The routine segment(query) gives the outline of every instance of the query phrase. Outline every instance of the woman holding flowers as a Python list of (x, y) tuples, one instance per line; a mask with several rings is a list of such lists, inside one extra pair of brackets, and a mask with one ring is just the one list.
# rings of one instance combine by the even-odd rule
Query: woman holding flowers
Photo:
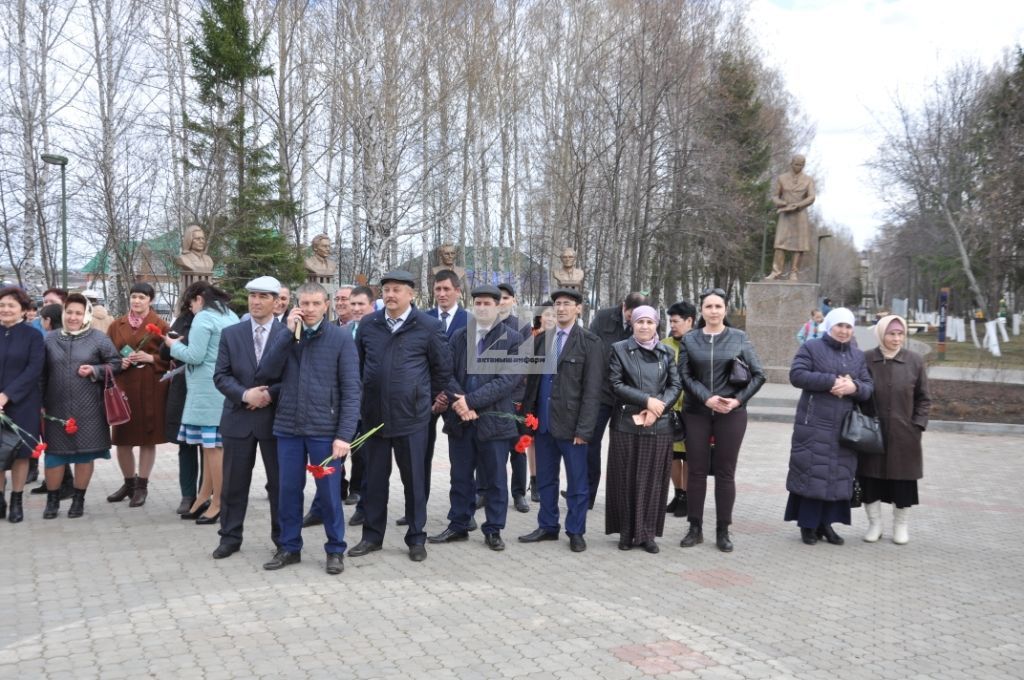
[(609, 378), (617, 402), (612, 414), (610, 446), (607, 469), (607, 497), (606, 534), (619, 533), (619, 550), (628, 550), (637, 544), (650, 554), (660, 552), (655, 538), (663, 533), (674, 435), (671, 410), (681, 391), (681, 379), (676, 366), (675, 352), (660, 342), (657, 335), (658, 313), (654, 308), (644, 305), (633, 310), (631, 320), (633, 336), (613, 344), (610, 360)]
[(7, 515), (8, 522), (15, 523), (23, 520), (22, 497), (34, 443), (31, 438), (38, 439), (40, 426), (39, 413), (42, 400), (40, 380), (44, 362), (43, 336), (34, 328), (23, 321), (25, 312), (30, 308), (30, 298), (22, 289), (12, 286), (0, 288), (0, 412), (3, 416), (2, 427), (10, 433), (20, 428), (28, 438), (22, 437), (23, 443), (12, 452), (12, 492), (9, 515), (3, 492), (5, 484), (5, 470), (0, 470), (0, 519)]
[(91, 327), (91, 305), (84, 296), (75, 293), (68, 296), (63, 311), (61, 330), (48, 334), (45, 339), (46, 361), (44, 375), (44, 405), (48, 424), (46, 431), (45, 477), (47, 488), (47, 501), (43, 519), (54, 519), (59, 513), (60, 487), (66, 465), (75, 464), (74, 489), (68, 518), (83, 516), (85, 494), (94, 469), (94, 459), (110, 459), (110, 429), (107, 424), (103, 395), (105, 373), (108, 368), (116, 373), (121, 371), (121, 358), (109, 337)]
[[(150, 308), (155, 295), (152, 285), (139, 282), (130, 287), (129, 314), (114, 320), (107, 333), (121, 356), (121, 372), (117, 378), (117, 383), (127, 396), (132, 416), (129, 422), (113, 427), (112, 439), (117, 448), (117, 458), (124, 477), (124, 484), (106, 499), (110, 502), (120, 502), (130, 497), (130, 507), (139, 507), (145, 503), (148, 492), (148, 480), (155, 463), (156, 445), (165, 442), (165, 407), (168, 383), (159, 381), (169, 365), (159, 355), (159, 344), (168, 327), (167, 323)], [(139, 448), (137, 468), (133, 447)]]
[(176, 338), (165, 338), (172, 358), (186, 365), (186, 397), (177, 441), (201, 446), (203, 453), (203, 476), (202, 485), (189, 512), (181, 515), (181, 519), (193, 519), (198, 524), (207, 525), (216, 523), (220, 515), (221, 493), (223, 474), (223, 446), (219, 427), (225, 398), (216, 388), (213, 380), (222, 329), (238, 322), (238, 316), (227, 307), (230, 298), (225, 292), (206, 282), (188, 288), (184, 301), (195, 316), (189, 331), (188, 345)]

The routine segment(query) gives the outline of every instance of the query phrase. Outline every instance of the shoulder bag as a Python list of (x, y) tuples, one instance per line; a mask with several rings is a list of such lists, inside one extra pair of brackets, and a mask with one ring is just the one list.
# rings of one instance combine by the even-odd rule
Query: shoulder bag
[(863, 454), (880, 455), (885, 453), (885, 449), (880, 422), (878, 418), (864, 414), (860, 409), (859, 405), (855, 404), (845, 417), (840, 429), (839, 439), (841, 444)]
[(120, 425), (131, 421), (131, 412), (127, 396), (114, 380), (112, 370), (108, 364), (105, 369), (104, 402), (108, 425)]

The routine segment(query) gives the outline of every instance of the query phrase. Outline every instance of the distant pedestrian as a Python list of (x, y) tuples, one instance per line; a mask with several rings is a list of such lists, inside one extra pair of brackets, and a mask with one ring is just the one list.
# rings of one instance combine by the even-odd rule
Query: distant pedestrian
[(823, 324), (824, 320), (824, 315), (820, 309), (814, 309), (811, 313), (809, 320), (804, 323), (799, 330), (796, 337), (799, 343), (802, 344), (808, 340), (821, 338), (825, 333)]

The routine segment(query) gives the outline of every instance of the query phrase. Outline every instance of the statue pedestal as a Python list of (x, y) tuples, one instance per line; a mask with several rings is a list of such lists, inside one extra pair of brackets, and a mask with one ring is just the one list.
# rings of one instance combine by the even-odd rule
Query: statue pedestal
[(799, 346), (796, 336), (800, 326), (808, 320), (811, 312), (818, 304), (819, 285), (815, 283), (794, 283), (769, 281), (748, 283), (745, 292), (747, 308), (746, 331), (763, 365), (769, 382), (788, 384), (791, 363)]
[(179, 289), (181, 294), (192, 284), (198, 281), (203, 281), (210, 282), (212, 279), (212, 272), (188, 271), (182, 271), (180, 277), (180, 285)]

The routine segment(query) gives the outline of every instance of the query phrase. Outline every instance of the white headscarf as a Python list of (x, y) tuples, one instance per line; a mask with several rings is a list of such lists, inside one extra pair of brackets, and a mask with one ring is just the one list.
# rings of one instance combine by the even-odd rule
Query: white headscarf
[(823, 324), (825, 333), (828, 334), (831, 328), (835, 325), (841, 323), (849, 324), (851, 327), (855, 326), (855, 315), (847, 308), (840, 307), (832, 309), (825, 317)]
[[(66, 312), (66, 303), (65, 309), (62, 313), (62, 326), (60, 333), (65, 336), (77, 336), (82, 334), (91, 329), (92, 321), (92, 304), (86, 297), (85, 311), (82, 325), (80, 329), (73, 332), (67, 329)], [(72, 304), (81, 304), (76, 299)]]

